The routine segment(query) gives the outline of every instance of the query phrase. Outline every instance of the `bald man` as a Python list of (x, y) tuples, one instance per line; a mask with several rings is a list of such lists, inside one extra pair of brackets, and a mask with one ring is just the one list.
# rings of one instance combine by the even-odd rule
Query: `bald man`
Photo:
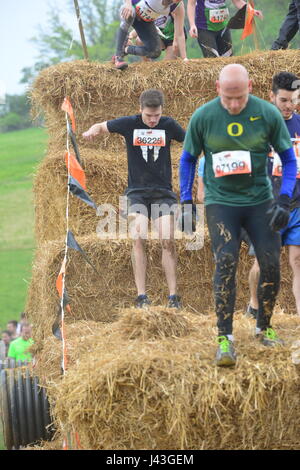
[[(278, 337), (271, 325), (271, 319), (280, 281), (279, 257), (280, 253), (280, 237), (279, 230), (288, 223), (290, 201), (296, 181), (296, 160), (287, 128), (279, 111), (271, 104), (251, 94), (252, 86), (247, 70), (239, 64), (230, 64), (223, 68), (216, 83), (218, 97), (197, 109), (191, 118), (188, 128), (180, 163), (180, 190), (184, 214), (192, 203), (192, 190), (198, 156), (203, 152), (205, 157), (205, 166), (204, 177), (206, 214), (215, 262), (214, 291), (218, 330), (216, 364), (220, 366), (233, 366), (236, 362), (233, 332), (233, 316), (235, 301), (235, 280), (238, 261), (242, 227), (246, 230), (253, 244), (260, 267), (260, 279), (258, 289), (259, 307), (256, 329), (256, 336), (264, 346), (275, 346), (284, 343)], [(283, 169), (282, 185), (278, 199), (274, 201), (267, 171), (267, 162), (270, 144), (281, 157)]]

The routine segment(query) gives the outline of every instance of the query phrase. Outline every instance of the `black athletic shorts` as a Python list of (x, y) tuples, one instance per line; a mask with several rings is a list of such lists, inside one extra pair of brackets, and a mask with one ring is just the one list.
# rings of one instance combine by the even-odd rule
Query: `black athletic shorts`
[[(163, 45), (163, 50), (164, 50), (168, 47), (173, 45), (173, 39), (166, 39), (161, 36), (160, 37), (160, 38), (164, 46)], [(187, 35), (185, 27), (184, 30), (185, 39), (187, 39)]]
[(128, 189), (126, 190), (124, 195), (128, 197), (127, 211), (128, 215), (135, 214), (143, 214), (150, 219), (150, 218), (155, 219), (165, 215), (174, 215), (177, 208), (177, 196), (173, 191), (165, 188), (156, 188), (134, 189)]

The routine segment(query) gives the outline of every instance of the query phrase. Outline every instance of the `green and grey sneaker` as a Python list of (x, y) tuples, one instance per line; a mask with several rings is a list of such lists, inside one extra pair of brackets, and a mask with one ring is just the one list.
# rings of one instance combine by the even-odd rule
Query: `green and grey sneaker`
[(256, 336), (264, 346), (273, 347), (279, 345), (284, 345), (284, 341), (279, 338), (276, 333), (272, 327), (270, 327), (258, 333), (256, 333)]
[(216, 357), (215, 361), (217, 366), (223, 366), (227, 367), (234, 366), (236, 363), (236, 355), (234, 349), (233, 342), (229, 340), (228, 340), (227, 336), (220, 336), (216, 339), (219, 345), (216, 355)]

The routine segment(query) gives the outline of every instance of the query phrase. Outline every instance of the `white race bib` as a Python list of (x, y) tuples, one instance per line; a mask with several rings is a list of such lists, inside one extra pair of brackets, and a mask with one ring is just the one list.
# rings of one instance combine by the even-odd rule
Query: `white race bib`
[(134, 130), (133, 139), (133, 145), (136, 146), (143, 146), (160, 147), (164, 147), (166, 144), (166, 135), (165, 130), (153, 129), (136, 129)]
[(209, 10), (209, 18), (210, 22), (215, 23), (220, 23), (228, 19), (229, 17), (229, 12), (228, 8), (224, 8), (222, 9), (213, 9)]
[(151, 22), (155, 21), (158, 17), (164, 14), (168, 15), (170, 8), (168, 7), (164, 7), (161, 2), (162, 1), (154, 0), (150, 0), (146, 1), (144, 0), (140, 0), (135, 6), (136, 13), (139, 18), (146, 22)]
[(214, 173), (216, 178), (231, 175), (247, 174), (251, 174), (252, 169), (251, 162), (251, 156), (249, 151), (242, 151), (238, 150), (236, 151), (225, 151), (217, 153), (212, 155), (213, 167)]
[[(273, 161), (272, 176), (282, 177), (282, 164), (281, 160), (279, 156), (276, 152), (272, 152), (271, 155), (273, 157)], [(296, 178), (300, 180), (300, 152), (299, 154), (300, 146), (296, 151), (295, 145), (294, 143), (294, 148), (296, 156), (297, 166), (297, 174)], [(297, 143), (298, 147), (299, 145), (299, 140)], [(298, 154), (297, 156), (297, 152), (298, 150)]]

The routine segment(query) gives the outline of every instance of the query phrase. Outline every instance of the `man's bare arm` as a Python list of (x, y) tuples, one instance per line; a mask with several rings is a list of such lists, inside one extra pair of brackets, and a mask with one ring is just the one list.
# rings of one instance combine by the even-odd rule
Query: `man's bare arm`
[(94, 124), (90, 129), (82, 134), (83, 138), (87, 140), (92, 140), (98, 136), (99, 135), (109, 133), (109, 131), (107, 127), (107, 121), (103, 122)]

